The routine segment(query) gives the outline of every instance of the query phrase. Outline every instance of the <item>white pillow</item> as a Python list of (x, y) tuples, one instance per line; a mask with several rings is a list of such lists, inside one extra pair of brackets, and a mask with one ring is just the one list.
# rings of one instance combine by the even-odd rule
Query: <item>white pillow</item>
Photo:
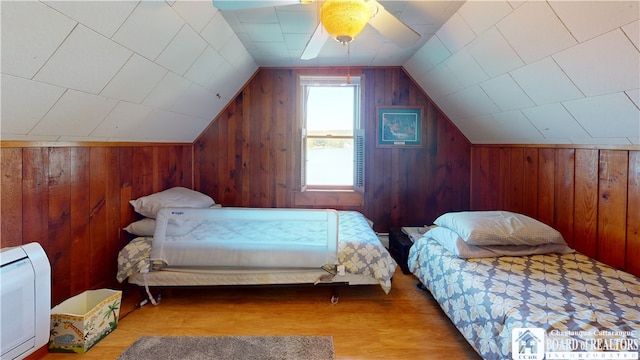
[(551, 243), (567, 245), (560, 232), (541, 222), (525, 215), (506, 211), (469, 211), (467, 212), (455, 212), (443, 214), (434, 221), (436, 225), (448, 228), (456, 232), (467, 244), (474, 245), (528, 245), (532, 246)]
[[(156, 219), (147, 218), (146, 218), (133, 222), (123, 229), (133, 235), (148, 237), (154, 236), (156, 223)], [(179, 224), (168, 222), (167, 224), (166, 231), (166, 236), (172, 237), (185, 235), (195, 227), (196, 223), (188, 221), (183, 221)]]
[(210, 197), (202, 193), (182, 187), (175, 187), (130, 201), (130, 202), (136, 212), (148, 218), (155, 218), (158, 212), (161, 208), (170, 207), (206, 208), (215, 204), (214, 200)]
[(435, 240), (448, 251), (461, 258), (479, 258), (509, 256), (522, 256), (552, 253), (558, 253), (562, 254), (575, 252), (566, 245), (553, 243), (534, 246), (524, 245), (506, 245), (484, 246), (471, 245), (466, 242), (455, 232), (447, 228), (441, 227), (435, 227), (428, 231), (424, 236)]

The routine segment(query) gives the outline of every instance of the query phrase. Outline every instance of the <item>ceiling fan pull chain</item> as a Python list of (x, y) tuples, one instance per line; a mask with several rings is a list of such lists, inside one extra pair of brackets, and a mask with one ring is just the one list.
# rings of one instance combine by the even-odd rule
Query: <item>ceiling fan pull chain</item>
[(347, 43), (347, 84), (350, 84), (351, 79), (350, 74), (350, 43)]

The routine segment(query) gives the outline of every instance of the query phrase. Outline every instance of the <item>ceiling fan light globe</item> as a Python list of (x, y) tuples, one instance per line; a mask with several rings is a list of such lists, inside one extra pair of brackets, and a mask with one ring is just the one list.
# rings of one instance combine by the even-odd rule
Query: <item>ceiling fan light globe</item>
[(369, 7), (364, 0), (335, 0), (331, 1), (326, 1), (323, 5), (320, 13), (321, 21), (325, 29), (333, 38), (342, 43), (346, 43), (350, 42), (361, 32), (368, 22), (370, 18), (370, 11)]

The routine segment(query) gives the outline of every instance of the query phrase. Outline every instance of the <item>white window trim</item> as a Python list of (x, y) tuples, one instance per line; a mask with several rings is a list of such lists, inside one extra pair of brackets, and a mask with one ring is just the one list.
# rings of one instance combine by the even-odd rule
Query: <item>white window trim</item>
[[(299, 131), (300, 151), (296, 158), (298, 171), (297, 182), (300, 191), (316, 190), (335, 191), (344, 191), (346, 187), (333, 186), (309, 188), (306, 183), (306, 155), (307, 131), (304, 122), (306, 118), (305, 97), (305, 86), (310, 85), (317, 85), (328, 84), (326, 85), (347, 84), (347, 76), (310, 76), (302, 75), (298, 77), (299, 99), (299, 119), (298, 123), (300, 127)], [(350, 84), (358, 84), (358, 89), (355, 107), (360, 110), (356, 112), (353, 137), (354, 143), (354, 176), (352, 188), (345, 190), (352, 190), (357, 192), (364, 193), (365, 189), (365, 137), (363, 125), (361, 120), (362, 108), (362, 85), (364, 80), (364, 76), (352, 76), (350, 79)]]

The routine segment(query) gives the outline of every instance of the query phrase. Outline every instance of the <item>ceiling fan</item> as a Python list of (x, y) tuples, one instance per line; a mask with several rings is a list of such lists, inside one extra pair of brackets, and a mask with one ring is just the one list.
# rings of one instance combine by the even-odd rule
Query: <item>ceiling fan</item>
[[(383, 36), (401, 47), (408, 47), (419, 41), (420, 35), (388, 11), (377, 0), (325, 0), (320, 11), (320, 21), (302, 54), (301, 59), (308, 60), (317, 57), (329, 36), (344, 44), (351, 42), (368, 23)], [(246, 1), (242, 0), (213, 0), (213, 5), (222, 11), (249, 9), (296, 4), (309, 4), (315, 0)]]

